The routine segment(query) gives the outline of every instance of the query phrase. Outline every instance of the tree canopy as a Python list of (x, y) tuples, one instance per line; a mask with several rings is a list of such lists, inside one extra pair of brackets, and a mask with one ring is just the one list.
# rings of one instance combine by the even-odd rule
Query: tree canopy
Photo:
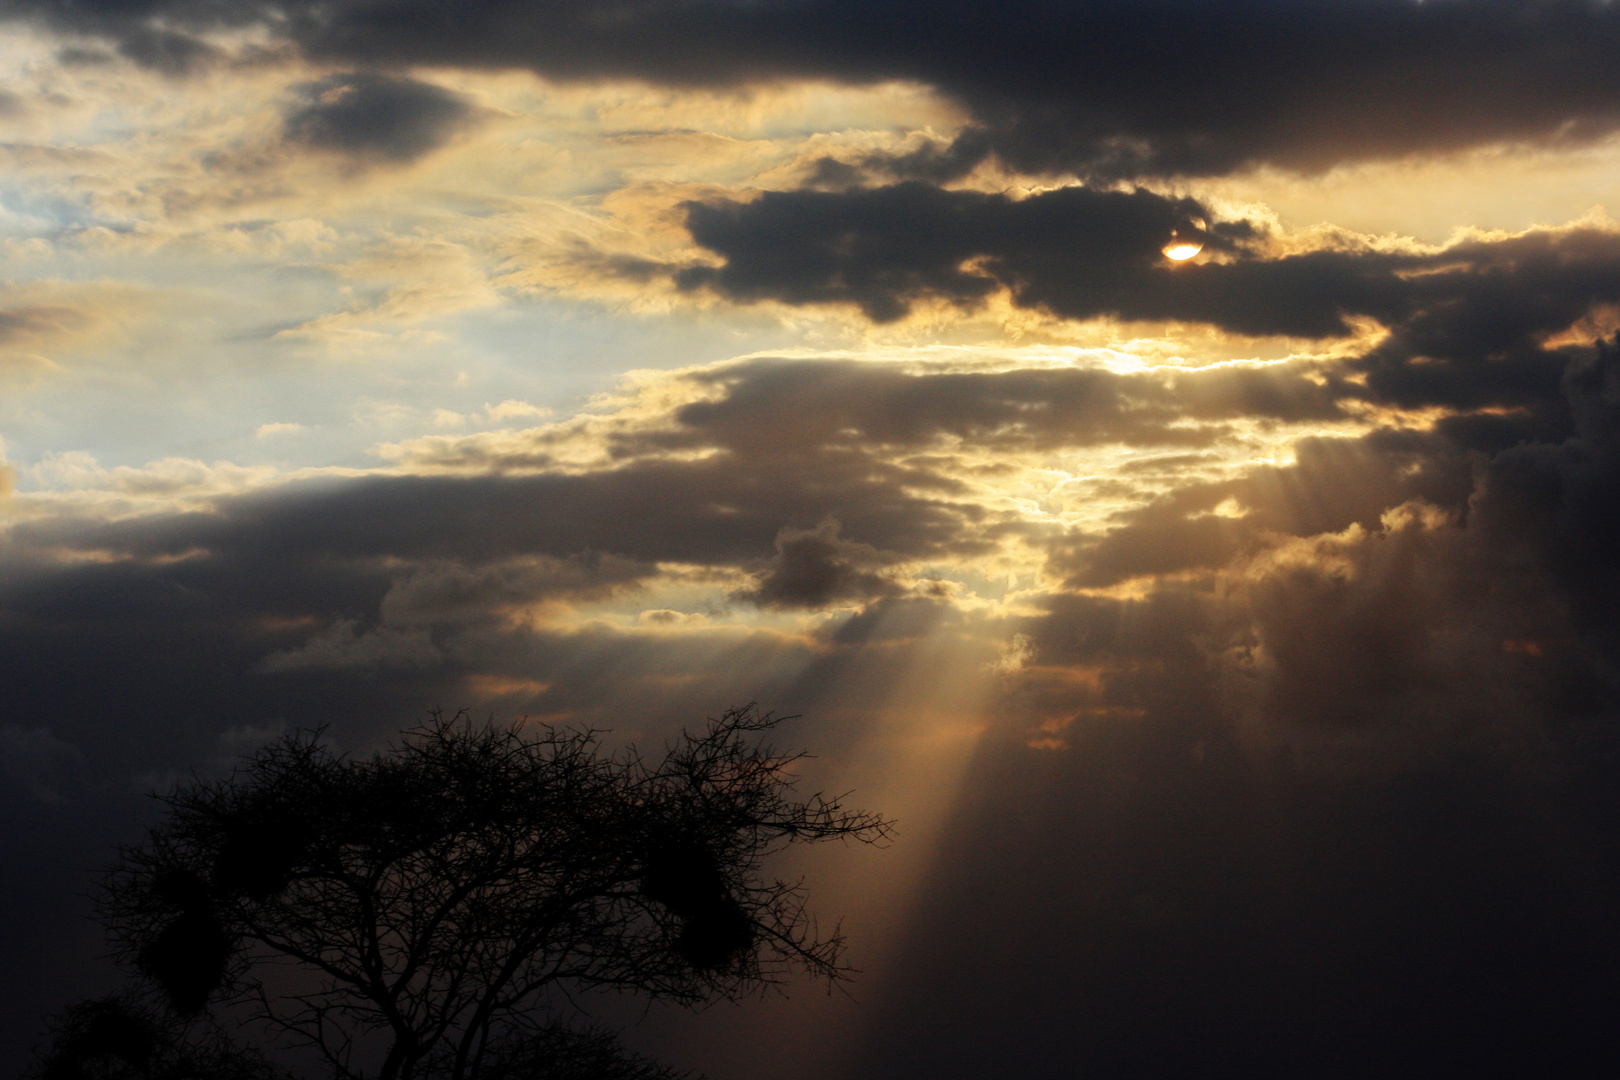
[[(161, 796), (168, 812), (140, 844), (121, 852), (98, 897), (117, 959), (131, 967), (144, 994), (81, 1004), (67, 1014), (45, 1068), (51, 1080), (107, 1075), (105, 1062), (126, 1062), (140, 1076), (155, 1075), (149, 1062), (203, 1060), (231, 1024), (314, 1052), (337, 1077), (385, 1080), (666, 1075), (658, 1066), (623, 1055), (608, 1036), (572, 1030), (559, 1022), (559, 996), (594, 989), (626, 991), (688, 1005), (755, 992), (800, 972), (833, 982), (848, 976), (839, 930), (823, 931), (808, 911), (799, 883), (765, 877), (765, 859), (792, 844), (888, 838), (892, 823), (819, 794), (797, 798), (793, 779), (802, 754), (778, 752), (761, 740), (776, 719), (750, 706), (729, 710), (650, 759), (633, 747), (609, 752), (593, 730), (488, 724), (435, 715), (384, 752), (360, 759), (336, 753), (317, 732), (291, 735), (260, 750), (224, 780), (193, 783)], [(91, 1029), (122, 1038), (123, 1054), (84, 1036)]]

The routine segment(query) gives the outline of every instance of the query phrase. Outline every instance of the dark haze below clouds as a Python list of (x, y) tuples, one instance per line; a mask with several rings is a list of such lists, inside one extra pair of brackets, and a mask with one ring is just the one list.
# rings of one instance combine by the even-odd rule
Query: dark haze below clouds
[(1603, 137), (1620, 126), (1620, 9), (1586, 0), (1333, 0), (1140, 0), (1118, 3), (844, 0), (750, 3), (733, 0), (529, 3), (525, 0), (243, 0), (6, 0), (1, 11), (73, 33), (109, 38), (133, 61), (178, 74), (218, 60), (217, 50), (195, 35), (224, 28), (259, 25), (320, 60), (385, 68), (425, 65), (526, 69), (564, 80), (627, 78), (674, 86), (732, 87), (803, 78), (865, 84), (903, 78), (931, 85), (966, 108), (971, 122), (954, 144), (864, 163), (896, 174), (936, 180), (958, 175), (992, 153), (1016, 171), (1074, 173), (1093, 178), (1217, 175), (1264, 163), (1311, 173), (1344, 162), (1448, 151), (1496, 143), (1576, 144)]
[(1620, 895), (1612, 835), (1620, 825), (1615, 744), (1566, 746), (1559, 775), (1527, 777), (1499, 759), (1462, 752), (1389, 778), (1329, 780), (1254, 759), (1210, 718), (1214, 704), (1136, 717), (1135, 723), (1077, 723), (1068, 754), (1046, 755), (1002, 743), (981, 750), (934, 878), (925, 884), (899, 964), (906, 972), (905, 992), (880, 1003), (856, 1077), (923, 1075), (953, 1080), (1011, 1075), (1041, 1080), (1082, 1074), (1125, 1078), (1418, 1076), (1459, 1070), (1483, 1077), (1599, 1075), (1615, 1064), (1609, 1020), (1620, 989), (1615, 966), (1620, 947), (1610, 914)]

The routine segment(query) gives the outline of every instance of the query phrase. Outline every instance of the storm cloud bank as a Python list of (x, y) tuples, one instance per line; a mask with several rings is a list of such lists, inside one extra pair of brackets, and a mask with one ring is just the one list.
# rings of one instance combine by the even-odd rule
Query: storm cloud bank
[(1620, 80), (1610, 59), (1620, 48), (1620, 11), (1584, 0), (1458, 0), (1442, 3), (1384, 0), (1315, 3), (1304, 0), (1147, 0), (1099, 6), (1033, 1), (1008, 4), (819, 1), (780, 3), (571, 2), (370, 0), (215, 3), (186, 0), (7, 0), (6, 14), (111, 43), (137, 63), (179, 73), (214, 63), (226, 52), (219, 35), (252, 28), (317, 60), (389, 69), (416, 65), (527, 69), (561, 80), (632, 79), (679, 87), (741, 87), (805, 78), (863, 84), (906, 79), (934, 87), (966, 109), (970, 123), (953, 142), (868, 163), (893, 174), (938, 180), (961, 174), (991, 155), (1015, 170), (1096, 178), (1217, 175), (1263, 164), (1312, 173), (1340, 163), (1505, 143), (1578, 144), (1611, 134), (1620, 123)]

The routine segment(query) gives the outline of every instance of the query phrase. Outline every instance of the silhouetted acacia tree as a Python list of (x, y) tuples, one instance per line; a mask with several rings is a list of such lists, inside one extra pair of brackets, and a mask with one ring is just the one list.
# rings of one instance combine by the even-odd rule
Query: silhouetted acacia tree
[(132, 965), (173, 1023), (203, 1023), (220, 1010), (264, 1023), (289, 1041), (314, 1049), (339, 1078), (482, 1080), (606, 1077), (642, 1080), (671, 1074), (619, 1051), (612, 1037), (560, 1028), (547, 1004), (578, 989), (619, 989), (686, 1004), (754, 992), (800, 970), (831, 981), (845, 977), (839, 932), (819, 933), (796, 884), (763, 877), (762, 860), (788, 845), (840, 839), (875, 842), (889, 835), (890, 822), (823, 797), (794, 798), (793, 771), (801, 755), (778, 753), (760, 740), (776, 720), (750, 706), (729, 711), (698, 734), (686, 733), (654, 761), (632, 748), (610, 754), (593, 731), (488, 725), (437, 716), (388, 751), (362, 760), (335, 754), (314, 734), (293, 735), (258, 752), (228, 779), (181, 788), (163, 797), (169, 815), (108, 874), (99, 902), (119, 959)]

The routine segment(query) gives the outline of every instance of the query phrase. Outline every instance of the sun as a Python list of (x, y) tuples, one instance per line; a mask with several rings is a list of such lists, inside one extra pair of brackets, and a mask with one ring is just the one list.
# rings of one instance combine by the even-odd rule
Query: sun
[(1207, 224), (1201, 217), (1195, 215), (1182, 219), (1180, 224), (1171, 231), (1168, 241), (1161, 250), (1164, 255), (1172, 261), (1181, 262), (1188, 260), (1199, 254), (1205, 245)]

